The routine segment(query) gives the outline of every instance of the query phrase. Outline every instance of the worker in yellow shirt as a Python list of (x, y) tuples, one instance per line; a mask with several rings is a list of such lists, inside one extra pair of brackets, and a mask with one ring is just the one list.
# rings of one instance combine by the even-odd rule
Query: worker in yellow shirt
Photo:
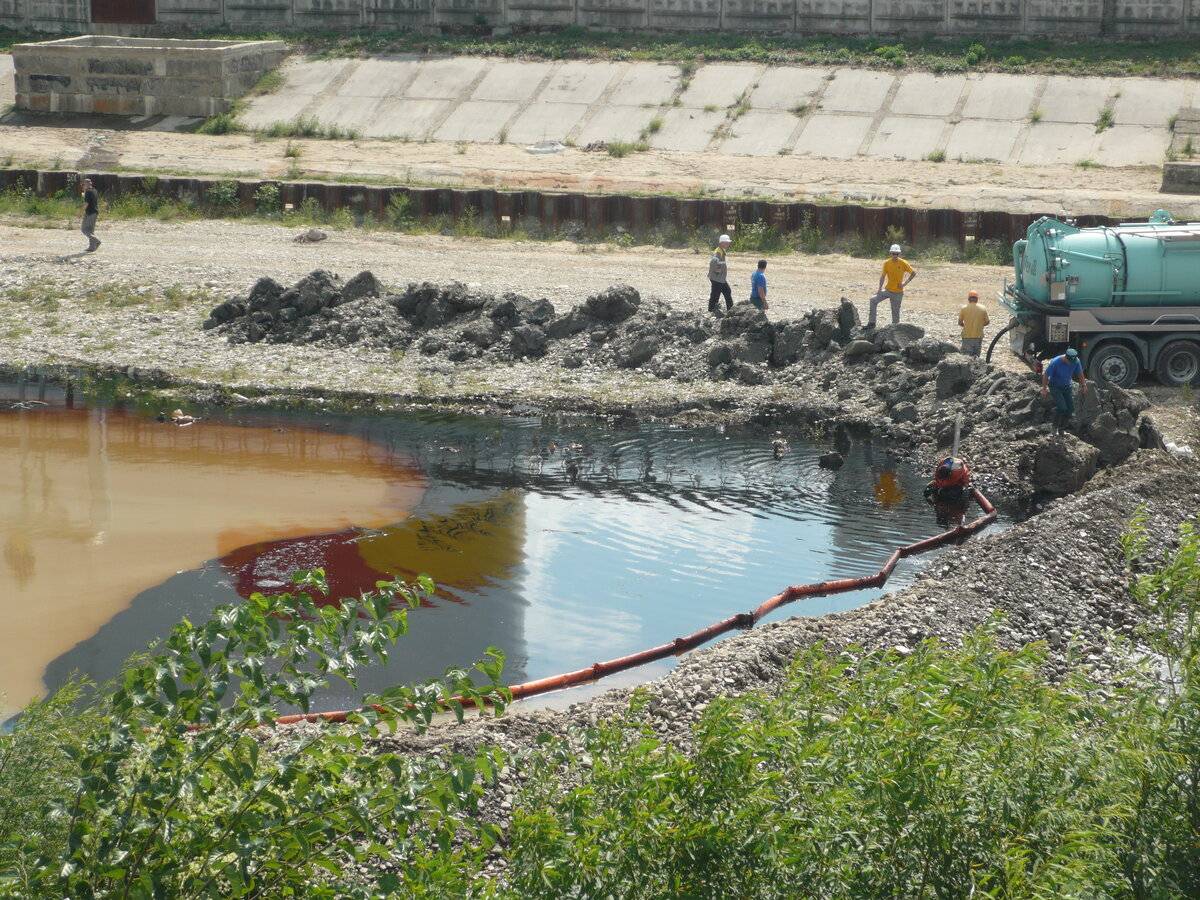
[(979, 304), (979, 296), (977, 291), (971, 289), (968, 294), (968, 302), (960, 311), (958, 322), (961, 327), (961, 352), (967, 355), (975, 357), (980, 356), (984, 329), (990, 322), (987, 310)]
[(891, 244), (889, 257), (883, 264), (877, 292), (870, 300), (867, 328), (875, 328), (877, 306), (885, 299), (890, 300), (892, 323), (897, 324), (900, 320), (900, 311), (904, 289), (915, 277), (915, 270), (901, 255), (901, 248), (899, 244)]

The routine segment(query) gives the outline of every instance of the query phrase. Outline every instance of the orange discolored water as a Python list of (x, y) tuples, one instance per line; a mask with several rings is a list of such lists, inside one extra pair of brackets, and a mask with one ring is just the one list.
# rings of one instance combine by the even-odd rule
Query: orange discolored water
[(0, 411), (0, 663), (1, 709), (10, 713), (46, 691), (41, 678), (46, 664), (93, 634), (142, 591), (162, 582), (166, 576), (230, 554), (247, 545), (360, 527), (375, 528), (403, 521), (424, 495), (426, 480), (416, 467), (386, 449), (357, 436), (299, 427), (241, 426), (207, 420), (182, 428), (116, 410), (55, 409)]

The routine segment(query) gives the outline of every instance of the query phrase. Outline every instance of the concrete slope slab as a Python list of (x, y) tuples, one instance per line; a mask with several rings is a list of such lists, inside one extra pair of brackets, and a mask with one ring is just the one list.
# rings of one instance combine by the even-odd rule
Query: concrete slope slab
[(954, 111), (966, 86), (967, 78), (961, 75), (939, 75), (923, 72), (914, 72), (902, 76), (900, 84), (890, 106), (890, 112), (895, 115), (948, 117)]
[(954, 126), (945, 150), (946, 159), (967, 162), (981, 162), (986, 161), (1007, 162), (1012, 155), (1016, 141), (1024, 124), (1019, 122), (1001, 122), (974, 120), (961, 122)]
[(421, 62), (409, 59), (363, 59), (337, 91), (339, 96), (369, 97), (383, 98), (382, 97), (400, 95), (409, 82), (413, 80), (422, 69)]
[(1120, 93), (1114, 104), (1115, 122), (1124, 125), (1141, 125), (1166, 127), (1171, 118), (1179, 112), (1180, 108), (1195, 105), (1198, 94), (1196, 82), (1174, 79), (1164, 80), (1136, 78), (1120, 79), (1118, 86)]
[(250, 99), (238, 120), (243, 126), (252, 130), (266, 128), (273, 124), (292, 121), (302, 115), (307, 107), (314, 103), (316, 99), (314, 95), (282, 92), (257, 96)]
[(701, 110), (709, 105), (724, 109), (734, 104), (753, 83), (762, 71), (762, 67), (756, 65), (736, 64), (711, 64), (698, 69), (680, 99), (683, 106)]
[(609, 102), (621, 106), (663, 105), (670, 101), (678, 88), (680, 80), (680, 72), (677, 66), (652, 63), (635, 62), (631, 64), (609, 95)]
[(1114, 90), (1113, 82), (1109, 79), (1099, 78), (1082, 78), (1051, 76), (1046, 79), (1046, 85), (1037, 105), (1042, 121), (1070, 123), (1096, 123)]
[(874, 114), (879, 111), (895, 79), (894, 75), (867, 70), (839, 69), (832, 80), (830, 80), (820, 101), (821, 111), (828, 113), (851, 112)]
[(1018, 162), (1023, 165), (1042, 166), (1053, 164), (1073, 164), (1094, 158), (1098, 141), (1094, 125), (1043, 121), (1031, 126), (1019, 155)]
[(443, 100), (397, 98), (385, 98), (375, 107), (373, 119), (362, 127), (363, 136), (374, 138), (397, 138), (409, 140), (423, 140), (445, 114), (451, 105), (451, 101)]
[(794, 153), (834, 158), (848, 158), (856, 156), (863, 141), (866, 137), (872, 123), (869, 117), (858, 115), (831, 115), (822, 113), (811, 117), (805, 125), (794, 148)]
[(15, 102), (15, 86), (13, 57), (8, 54), (0, 54), (0, 110)]
[(650, 145), (657, 149), (665, 150), (697, 152), (706, 149), (712, 139), (714, 131), (726, 120), (726, 110), (707, 112), (701, 109), (673, 108), (662, 114), (663, 127), (650, 138)]
[(1159, 165), (1163, 162), (1170, 142), (1170, 133), (1164, 130), (1137, 126), (1118, 125), (1101, 133), (1094, 160), (1104, 166), (1136, 166)]
[(944, 121), (940, 118), (888, 116), (879, 124), (868, 150), (870, 156), (911, 160), (925, 159), (936, 151), (945, 127)]
[(770, 69), (759, 78), (757, 84), (750, 97), (750, 105), (757, 109), (790, 110), (802, 105), (807, 106), (811, 105), (814, 97), (824, 85), (830, 70), (823, 68), (774, 67)]
[(576, 143), (581, 146), (596, 142), (632, 142), (638, 139), (645, 128), (658, 113), (656, 109), (637, 106), (604, 106), (599, 109), (583, 126), (576, 139)]
[(510, 142), (530, 144), (542, 141), (564, 141), (581, 120), (589, 108), (587, 104), (577, 103), (540, 103), (528, 106), (509, 127), (507, 137)]
[(471, 100), (502, 101), (524, 103), (532, 98), (540, 85), (553, 70), (554, 63), (536, 62), (500, 61), (493, 64), (471, 94)]
[(599, 100), (621, 69), (620, 65), (615, 63), (574, 61), (562, 64), (555, 72), (546, 86), (537, 97), (538, 102), (559, 103), (591, 104)]
[(434, 137), (442, 141), (494, 142), (500, 139), (502, 129), (518, 110), (521, 106), (516, 103), (471, 100), (458, 105), (446, 120), (437, 130)]
[(422, 61), (419, 73), (405, 91), (405, 96), (420, 99), (458, 99), (488, 65), (485, 59), (470, 57), (462, 57)]
[(1027, 119), (1032, 109), (1039, 80), (1038, 76), (996, 74), (969, 78), (968, 95), (962, 111), (962, 116), (967, 119), (985, 119), (1019, 121)]
[(743, 155), (769, 155), (791, 150), (791, 138), (799, 126), (800, 120), (790, 112), (751, 110), (732, 124), (730, 136), (722, 142), (718, 149), (719, 153)]

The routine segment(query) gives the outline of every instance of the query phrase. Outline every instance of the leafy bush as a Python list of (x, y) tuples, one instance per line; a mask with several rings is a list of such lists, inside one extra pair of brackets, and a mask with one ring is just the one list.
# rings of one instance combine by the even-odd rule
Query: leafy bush
[[(355, 669), (384, 658), (406, 628), (406, 613), (433, 589), (426, 578), (414, 586), (381, 582), (377, 591), (334, 605), (320, 605), (312, 598), (325, 594), (324, 574), (318, 570), (296, 578), (296, 593), (252, 596), (243, 604), (220, 608), (200, 627), (185, 621), (174, 629), (159, 652), (129, 664), (110, 694), (93, 709), (104, 725), (62, 748), (72, 761), (66, 790), (49, 791), (50, 813), (18, 835), (0, 874), (0, 894), (24, 897), (282, 897), (348, 897), (425, 892), (430, 884), (455, 892), (460, 872), (468, 872), (496, 834), (469, 815), (500, 757), (485, 751), (472, 758), (417, 758), (364, 750), (364, 740), (383, 728), (424, 727), (442, 707), (463, 715), (462, 699), (503, 703), (505, 695), (498, 682), (502, 659), (496, 651), (475, 666), (488, 682), (480, 689), (462, 669), (449, 670), (443, 680), (385, 691), (337, 728), (315, 727), (274, 742), (255, 726), (272, 723), (281, 705), (307, 710), (314, 693), (335, 677), (353, 686)], [(384, 857), (398, 870), (359, 884), (343, 875), (346, 866)], [(0, 820), (30, 816), (0, 793)], [(10, 736), (0, 743), (0, 751), (11, 752), (18, 746)]]
[(260, 216), (271, 217), (279, 215), (281, 208), (281, 199), (279, 185), (272, 183), (262, 183), (255, 193), (255, 209)]
[(406, 192), (397, 192), (392, 194), (388, 202), (386, 213), (387, 222), (394, 228), (403, 228), (411, 224), (412, 219), (410, 211), (411, 205), (411, 197)]
[(237, 182), (232, 180), (222, 180), (210, 186), (205, 193), (205, 200), (212, 207), (218, 210), (227, 211), (236, 209), (239, 204), (239, 187)]
[(782, 232), (765, 221), (759, 221), (741, 225), (733, 234), (732, 249), (736, 252), (759, 252), (774, 253), (781, 252), (788, 248), (788, 240)]

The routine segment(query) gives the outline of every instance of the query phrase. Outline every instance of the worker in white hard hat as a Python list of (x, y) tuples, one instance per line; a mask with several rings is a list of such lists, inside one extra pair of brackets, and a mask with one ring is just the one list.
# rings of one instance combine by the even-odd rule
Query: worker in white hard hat
[(889, 257), (883, 264), (877, 292), (869, 301), (869, 313), (867, 327), (872, 329), (876, 324), (876, 311), (879, 304), (885, 299), (890, 300), (892, 323), (897, 324), (900, 320), (900, 311), (905, 287), (915, 278), (915, 271), (908, 261), (901, 257), (902, 247), (898, 244), (892, 244), (889, 251)]
[(719, 310), (719, 298), (723, 296), (725, 300), (727, 310), (731, 310), (733, 305), (732, 294), (728, 281), (727, 260), (727, 251), (732, 242), (729, 234), (721, 234), (718, 240), (718, 244), (710, 258), (708, 275), (711, 285), (708, 308), (711, 313), (717, 314)]

